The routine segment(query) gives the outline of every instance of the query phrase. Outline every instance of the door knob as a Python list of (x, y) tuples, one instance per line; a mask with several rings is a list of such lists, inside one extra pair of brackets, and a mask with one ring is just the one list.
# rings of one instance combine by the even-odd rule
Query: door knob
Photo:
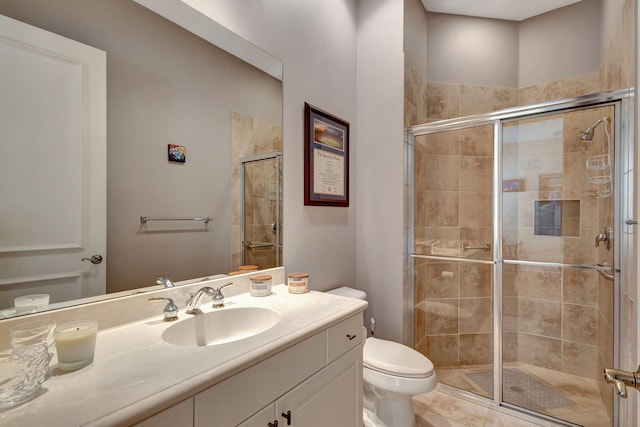
[(94, 255), (89, 258), (85, 257), (82, 258), (81, 261), (89, 261), (93, 264), (99, 264), (103, 261), (103, 257), (100, 255)]

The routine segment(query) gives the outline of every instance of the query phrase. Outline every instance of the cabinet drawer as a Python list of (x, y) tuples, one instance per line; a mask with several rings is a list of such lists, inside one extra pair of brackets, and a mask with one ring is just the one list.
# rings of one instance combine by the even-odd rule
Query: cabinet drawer
[(333, 326), (327, 330), (327, 363), (330, 363), (354, 347), (361, 344), (364, 338), (363, 329), (363, 314), (359, 313)]

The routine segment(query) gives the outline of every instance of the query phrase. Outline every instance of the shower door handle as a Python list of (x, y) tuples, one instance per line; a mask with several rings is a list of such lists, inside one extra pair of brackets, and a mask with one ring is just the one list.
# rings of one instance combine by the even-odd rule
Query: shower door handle
[(636, 372), (625, 371), (609, 368), (604, 368), (604, 377), (605, 381), (613, 385), (618, 395), (623, 398), (627, 398), (628, 396), (626, 389), (627, 385), (636, 389), (636, 390), (640, 390), (640, 365)]
[(463, 243), (460, 248), (464, 251), (465, 250), (480, 250), (487, 251), (491, 250), (491, 244), (489, 243), (483, 243), (479, 246), (471, 246)]

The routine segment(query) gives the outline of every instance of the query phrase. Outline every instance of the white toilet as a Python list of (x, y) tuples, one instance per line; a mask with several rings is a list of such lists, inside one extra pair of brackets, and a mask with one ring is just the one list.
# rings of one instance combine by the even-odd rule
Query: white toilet
[[(438, 383), (432, 362), (422, 354), (407, 346), (394, 342), (371, 337), (366, 339), (363, 350), (364, 414), (365, 426), (411, 427), (415, 427), (415, 418), (413, 410), (412, 396), (428, 392), (434, 389)], [(342, 287), (327, 292), (336, 295), (366, 300), (366, 293), (352, 288)]]

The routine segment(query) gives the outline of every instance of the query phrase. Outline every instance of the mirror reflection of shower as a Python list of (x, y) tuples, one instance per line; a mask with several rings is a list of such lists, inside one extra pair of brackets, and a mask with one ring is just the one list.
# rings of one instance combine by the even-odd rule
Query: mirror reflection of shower
[(241, 208), (242, 221), (241, 240), (242, 264), (256, 265), (262, 269), (281, 266), (282, 246), (282, 155), (279, 151), (247, 157), (241, 159), (241, 177), (242, 181)]

